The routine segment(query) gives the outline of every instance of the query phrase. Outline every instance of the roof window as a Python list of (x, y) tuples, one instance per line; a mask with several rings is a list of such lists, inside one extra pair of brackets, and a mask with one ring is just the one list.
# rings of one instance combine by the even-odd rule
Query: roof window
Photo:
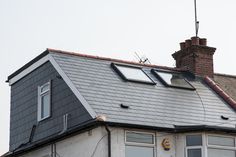
[(155, 77), (156, 75), (158, 79), (166, 86), (170, 87), (181, 88), (195, 90), (195, 88), (188, 82), (183, 74), (179, 72), (164, 71), (160, 70), (156, 70), (152, 69), (152, 73), (154, 73)]
[(149, 77), (146, 73), (145, 74), (141, 67), (138, 67), (127, 65), (116, 64), (112, 63), (111, 65), (115, 70), (124, 80), (133, 82), (137, 82), (151, 84), (155, 84)]

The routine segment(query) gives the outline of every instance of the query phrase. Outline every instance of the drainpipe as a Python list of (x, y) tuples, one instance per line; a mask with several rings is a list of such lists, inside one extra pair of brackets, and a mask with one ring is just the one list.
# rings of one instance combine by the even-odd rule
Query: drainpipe
[(105, 123), (105, 128), (108, 134), (108, 157), (111, 157), (111, 132), (106, 124)]

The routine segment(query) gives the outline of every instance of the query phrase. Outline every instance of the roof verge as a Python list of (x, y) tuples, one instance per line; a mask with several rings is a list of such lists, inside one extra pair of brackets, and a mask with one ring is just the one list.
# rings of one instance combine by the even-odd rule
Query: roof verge
[(222, 89), (209, 77), (205, 77), (204, 80), (208, 86), (212, 89), (225, 101), (235, 110), (236, 110), (236, 101), (232, 98)]

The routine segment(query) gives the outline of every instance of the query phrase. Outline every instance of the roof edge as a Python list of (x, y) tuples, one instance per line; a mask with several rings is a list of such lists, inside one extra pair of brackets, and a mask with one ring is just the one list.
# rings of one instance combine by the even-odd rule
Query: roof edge
[(209, 77), (205, 77), (204, 80), (209, 87), (214, 91), (226, 102), (236, 111), (236, 101), (231, 97), (221, 88), (210, 78)]
[(146, 64), (130, 61), (120, 59), (116, 59), (112, 58), (99, 56), (91, 55), (75, 52), (60, 50), (50, 48), (46, 49), (50, 52), (60, 53), (63, 54), (75, 56), (90, 58), (95, 59), (104, 60), (113, 62), (117, 62), (127, 64), (129, 64), (143, 66), (157, 68), (165, 69), (169, 70), (182, 71), (187, 71), (179, 68), (164, 66), (163, 66), (152, 64)]
[(229, 77), (234, 78), (236, 79), (236, 75), (227, 74), (215, 73), (214, 74), (214, 75), (219, 76)]
[(43, 53), (40, 54), (36, 57), (21, 67), (21, 68), (14, 72), (10, 75), (8, 77), (6, 81), (7, 82), (9, 82), (9, 80), (16, 76), (29, 67), (42, 58), (48, 54), (49, 54), (49, 52), (47, 48)]
[(127, 128), (142, 129), (153, 130), (162, 132), (173, 133), (173, 134), (178, 133), (196, 132), (203, 131), (208, 131), (232, 133), (236, 134), (236, 130), (235, 128), (225, 127), (216, 126), (204, 125), (198, 125), (182, 126), (174, 125), (173, 128), (158, 127), (141, 125), (132, 124), (124, 123), (111, 122), (99, 121), (95, 120), (97, 119), (93, 119), (90, 121), (86, 122), (82, 125), (77, 126), (77, 128), (75, 128), (58, 136), (53, 136), (52, 138), (45, 141), (38, 142), (33, 145), (14, 152), (10, 152), (6, 153), (4, 157), (14, 157), (12, 156), (23, 154), (35, 149), (48, 145), (52, 143), (57, 142), (66, 138), (69, 137), (76, 135), (97, 127), (100, 126), (119, 127)]
[(126, 64), (130, 64), (139, 66), (143, 66), (157, 68), (169, 70), (176, 71), (186, 71), (186, 70), (178, 68), (165, 66), (161, 66), (152, 64), (146, 64), (130, 61), (120, 59), (116, 59), (112, 58), (98, 56), (90, 55), (74, 52), (60, 50), (49, 48), (47, 48), (44, 52), (40, 54), (17, 70), (10, 75), (8, 77), (6, 81), (7, 82), (13, 78), (18, 75), (23, 71), (28, 68), (36, 62), (40, 60), (42, 58), (49, 54), (50, 52), (54, 53), (58, 53), (67, 55), (71, 55), (76, 56), (89, 58), (103, 60), (114, 62), (122, 63)]

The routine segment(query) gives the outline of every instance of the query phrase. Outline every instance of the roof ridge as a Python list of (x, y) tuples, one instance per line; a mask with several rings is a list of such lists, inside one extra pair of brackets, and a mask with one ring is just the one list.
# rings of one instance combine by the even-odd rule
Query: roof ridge
[(178, 68), (173, 67), (163, 66), (152, 64), (145, 64), (132, 61), (130, 61), (119, 59), (112, 58), (99, 56), (85, 54), (77, 52), (67, 51), (50, 48), (47, 48), (47, 51), (52, 52), (64, 54), (70, 55), (83, 57), (97, 59), (110, 61), (122, 63), (126, 64), (130, 64), (143, 66), (156, 68), (160, 68), (169, 70), (182, 71), (186, 71), (186, 70)]

